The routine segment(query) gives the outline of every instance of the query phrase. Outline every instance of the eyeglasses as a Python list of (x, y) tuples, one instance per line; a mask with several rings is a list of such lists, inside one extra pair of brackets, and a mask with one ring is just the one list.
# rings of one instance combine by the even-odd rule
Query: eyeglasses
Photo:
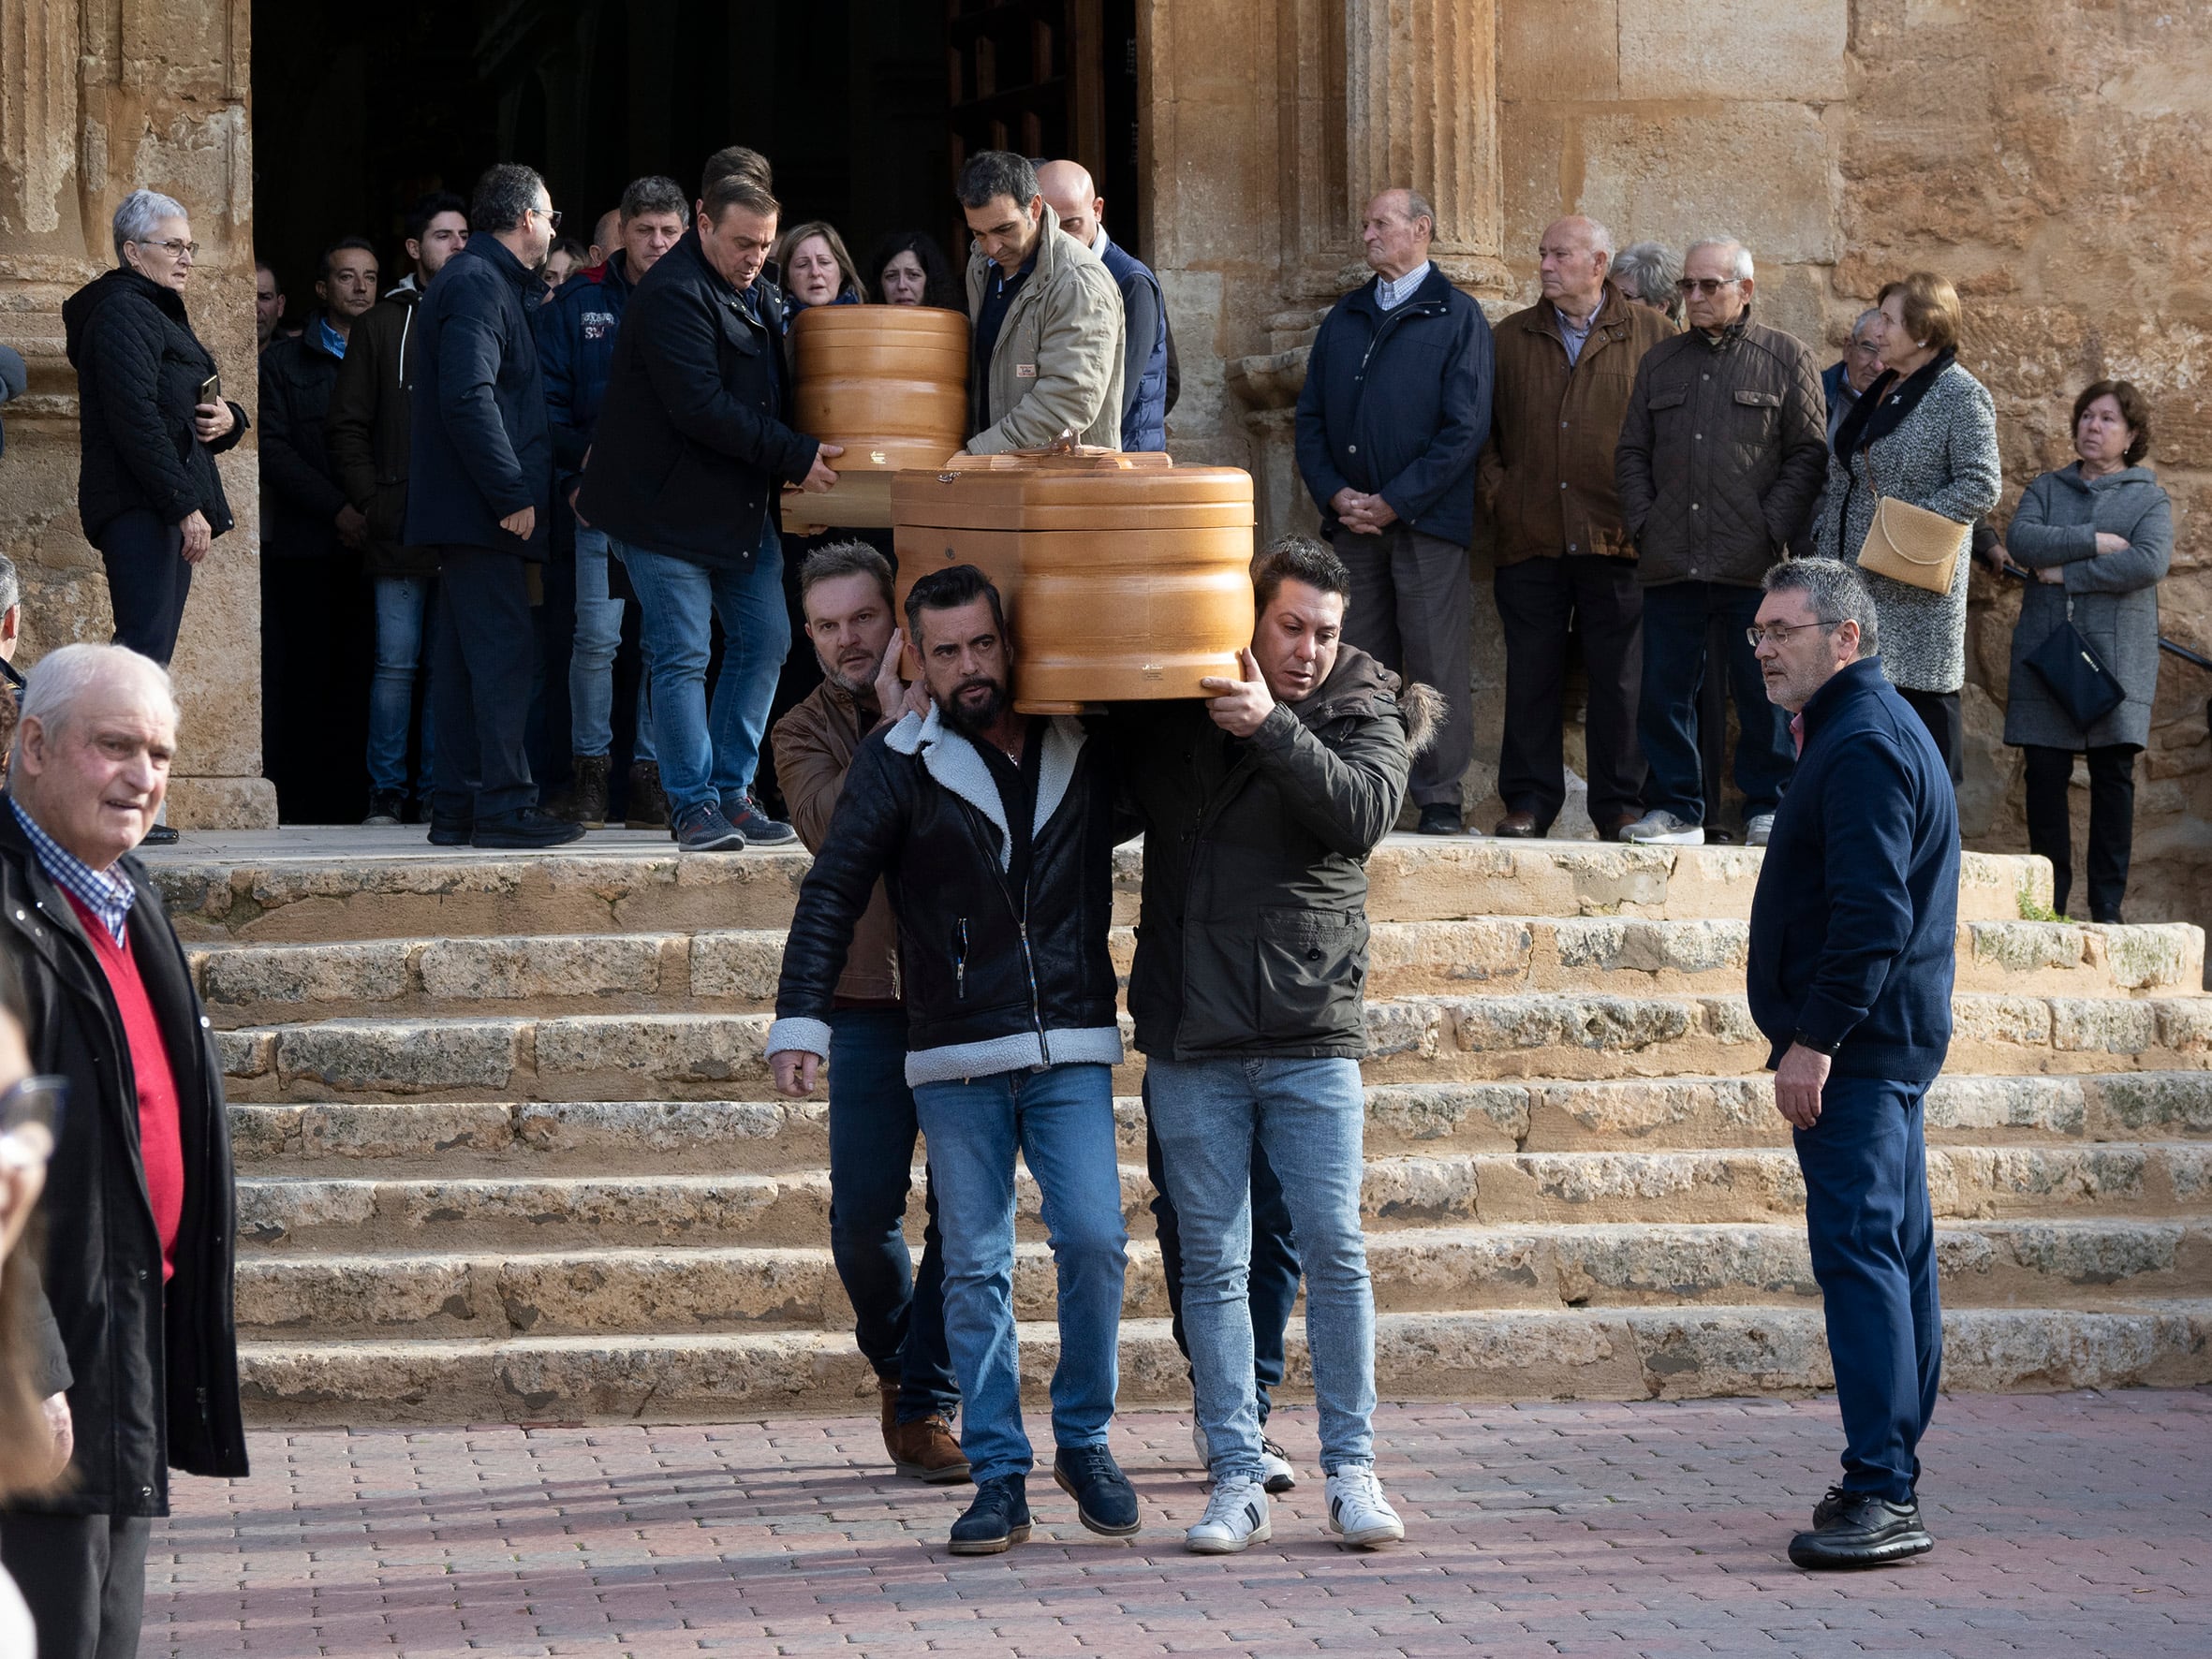
[(0, 1139), (16, 1138), (21, 1145), (43, 1161), (57, 1141), (69, 1090), (68, 1079), (55, 1075), (31, 1075), (0, 1093)]
[(1852, 341), (1849, 348), (1852, 353), (1869, 357), (1879, 357), (1880, 348), (1871, 342)]
[(1727, 286), (1734, 285), (1742, 280), (1736, 278), (1719, 279), (1685, 277), (1678, 280), (1676, 286), (1684, 296), (1700, 295), (1711, 296)]
[(173, 258), (196, 259), (201, 249), (199, 242), (176, 240), (151, 242), (136, 239), (128, 239), (142, 248), (164, 251)]
[(538, 209), (534, 206), (526, 211), (546, 219), (550, 228), (557, 231), (562, 222), (563, 214), (559, 210)]
[(1838, 619), (1835, 621), (1820, 621), (1792, 624), (1777, 624), (1762, 628), (1754, 624), (1747, 628), (1746, 635), (1755, 651), (1768, 639), (1772, 639), (1779, 645), (1795, 633), (1810, 627), (1830, 630), (1841, 625), (1844, 621), (1853, 619)]

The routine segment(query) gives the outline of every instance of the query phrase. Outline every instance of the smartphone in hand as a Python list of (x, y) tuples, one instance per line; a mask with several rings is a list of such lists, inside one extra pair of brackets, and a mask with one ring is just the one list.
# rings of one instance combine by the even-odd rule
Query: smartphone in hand
[(211, 374), (199, 384), (197, 402), (201, 404), (214, 404), (221, 400), (221, 381), (219, 372)]

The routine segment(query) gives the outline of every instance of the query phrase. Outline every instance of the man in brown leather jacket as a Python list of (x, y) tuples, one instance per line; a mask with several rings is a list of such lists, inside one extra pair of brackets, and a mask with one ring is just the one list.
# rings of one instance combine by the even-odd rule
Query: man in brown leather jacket
[[(856, 1340), (877, 1374), (885, 1444), (898, 1473), (938, 1485), (966, 1481), (970, 1467), (949, 1426), (959, 1401), (944, 1332), (941, 1256), (935, 1193), (927, 1192), (923, 1255), (919, 1274), (914, 1273), (903, 1228), (917, 1128), (916, 1106), (904, 1076), (907, 1027), (901, 999), (895, 920), (879, 884), (854, 932), (831, 1020), (829, 1107), (832, 1250), (840, 1279), (856, 1314)], [(907, 692), (900, 677), (892, 573), (884, 556), (862, 542), (830, 543), (810, 554), (799, 577), (807, 631), (822, 668), (824, 682), (779, 721), (771, 735), (777, 772), (792, 821), (809, 851), (820, 851), (854, 754), (887, 712), (893, 720), (906, 710)]]

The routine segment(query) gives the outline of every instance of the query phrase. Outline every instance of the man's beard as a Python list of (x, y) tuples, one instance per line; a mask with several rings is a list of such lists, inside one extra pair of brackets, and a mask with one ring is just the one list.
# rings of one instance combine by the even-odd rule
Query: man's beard
[[(999, 717), (1007, 706), (1007, 685), (984, 676), (976, 676), (961, 682), (938, 706), (944, 722), (957, 731), (971, 738), (981, 737)], [(963, 695), (975, 687), (989, 687), (992, 695), (979, 706), (963, 703)]]

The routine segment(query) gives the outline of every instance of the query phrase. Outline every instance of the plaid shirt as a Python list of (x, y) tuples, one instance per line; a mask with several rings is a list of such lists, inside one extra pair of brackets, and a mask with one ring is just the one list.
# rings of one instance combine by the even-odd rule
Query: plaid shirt
[(64, 848), (28, 815), (10, 793), (7, 799), (16, 819), (34, 846), (46, 875), (97, 918), (118, 947), (125, 942), (128, 915), (137, 896), (135, 887), (118, 869), (104, 873), (93, 869)]

